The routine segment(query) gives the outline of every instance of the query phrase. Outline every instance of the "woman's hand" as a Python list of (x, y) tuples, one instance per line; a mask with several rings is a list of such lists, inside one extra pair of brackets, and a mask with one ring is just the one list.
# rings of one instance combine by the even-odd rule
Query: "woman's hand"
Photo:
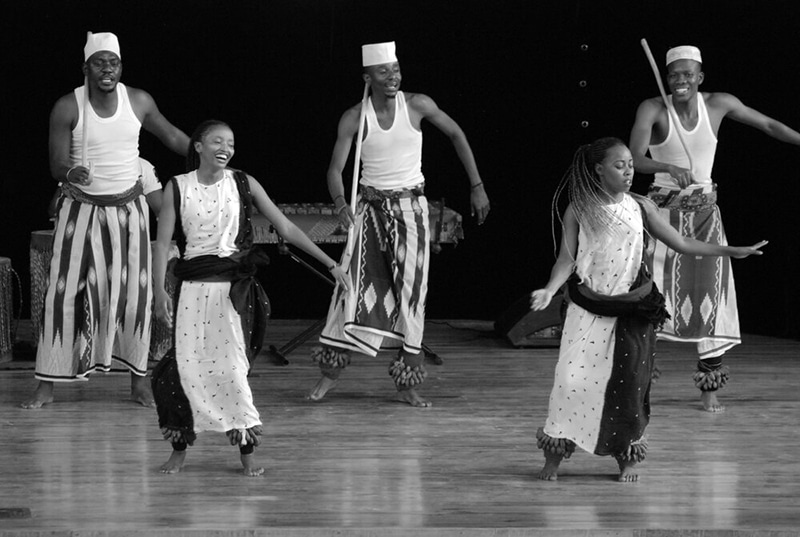
[(164, 289), (156, 289), (154, 295), (154, 314), (158, 320), (163, 322), (170, 327), (172, 326), (172, 314), (173, 310), (172, 303), (172, 299)]
[(530, 309), (534, 311), (539, 311), (545, 309), (550, 303), (553, 297), (553, 293), (546, 289), (540, 289), (532, 292), (530, 298)]
[(765, 240), (757, 243), (751, 246), (747, 247), (731, 247), (734, 251), (734, 253), (731, 253), (731, 257), (739, 259), (745, 258), (751, 255), (763, 255), (763, 253), (760, 249), (769, 243)]

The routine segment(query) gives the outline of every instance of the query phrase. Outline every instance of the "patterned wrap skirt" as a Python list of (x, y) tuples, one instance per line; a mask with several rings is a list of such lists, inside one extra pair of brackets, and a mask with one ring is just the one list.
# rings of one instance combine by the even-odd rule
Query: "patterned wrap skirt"
[[(665, 296), (667, 307), (672, 317), (658, 334), (659, 338), (672, 341), (696, 343), (700, 359), (717, 357), (741, 342), (736, 293), (730, 258), (718, 256), (696, 256), (679, 254), (659, 241), (656, 246), (653, 272), (655, 281)], [(705, 185), (697, 188), (676, 190), (652, 186), (648, 195), (656, 203), (663, 218), (683, 236), (714, 244), (728, 245), (717, 201), (716, 185)]]
[(354, 248), (349, 268), (352, 284), (348, 291), (337, 285), (334, 291), (327, 318), (320, 340), (324, 344), (376, 356), (385, 337), (400, 341), (405, 352), (416, 354), (421, 351), (424, 326), (430, 252), (429, 242), (430, 238), (428, 204), (421, 188), (386, 191), (361, 186), (354, 227)]

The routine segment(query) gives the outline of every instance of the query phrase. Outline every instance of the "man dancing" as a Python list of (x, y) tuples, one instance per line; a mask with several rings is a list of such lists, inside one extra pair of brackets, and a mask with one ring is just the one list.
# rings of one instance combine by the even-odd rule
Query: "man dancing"
[(354, 138), (360, 131), (361, 107), (357, 105), (347, 110), (340, 119), (336, 140), (327, 174), (328, 187), (340, 219), (354, 227), (353, 254), (349, 269), (353, 284), (348, 290), (338, 285), (334, 291), (325, 327), (320, 338), (323, 347), (315, 349), (311, 356), (319, 363), (322, 375), (308, 397), (317, 402), (334, 386), (342, 370), (349, 364), (351, 350), (376, 357), (384, 337), (402, 341), (402, 348), (389, 367), (400, 401), (419, 407), (431, 406), (416, 391), (426, 376), (421, 353), (428, 277), (430, 237), (427, 200), (424, 194), (425, 179), (421, 171), (422, 119), (427, 120), (450, 138), (469, 179), (472, 211), (481, 225), (490, 211), (489, 202), (470, 147), (461, 128), (425, 94), (400, 92), (401, 74), (394, 41), (362, 46), (363, 79), (369, 87), (363, 128), (361, 162), (363, 166), (355, 215), (346, 201), (342, 173)]
[(63, 195), (58, 204), (48, 288), (44, 301), (43, 330), (39, 337), (35, 375), (39, 383), (31, 399), (21, 404), (25, 408), (38, 408), (53, 401), (54, 382), (86, 381), (93, 371), (110, 371), (112, 357), (131, 372), (131, 399), (145, 406), (155, 406), (146, 377), (152, 296), (148, 206), (143, 195), (138, 147), (140, 130), (143, 126), (177, 154), (186, 155), (190, 139), (162, 115), (152, 97), (145, 91), (125, 86), (119, 82), (122, 71), (121, 53), (117, 37), (111, 33), (89, 33), (85, 47), (83, 70), (87, 83), (57, 100), (50, 117), (49, 154), (51, 174), (61, 185)]
[[(726, 117), (756, 128), (781, 141), (800, 145), (800, 134), (783, 124), (745, 105), (730, 93), (698, 91), (704, 79), (700, 49), (693, 46), (681, 46), (669, 49), (666, 56), (669, 99), (680, 122), (677, 126), (661, 97), (647, 99), (639, 105), (629, 141), (637, 172), (656, 174), (649, 193), (671, 225), (683, 235), (716, 244), (727, 244), (717, 200), (717, 187), (711, 176), (717, 144), (717, 135), (721, 121)], [(664, 294), (672, 317), (658, 335), (667, 340), (696, 343), (699, 361), (694, 377), (705, 411), (716, 412), (724, 410), (715, 392), (726, 384), (730, 372), (722, 362), (723, 353), (741, 342), (734, 283), (730, 261), (728, 257), (700, 257), (679, 254), (659, 241), (654, 262), (654, 279)]]

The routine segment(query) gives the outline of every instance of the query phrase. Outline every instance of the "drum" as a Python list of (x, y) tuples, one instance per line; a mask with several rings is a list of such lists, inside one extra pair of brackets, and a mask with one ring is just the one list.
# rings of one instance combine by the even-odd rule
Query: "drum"
[(40, 230), (31, 232), (30, 252), (31, 299), (30, 303), (32, 332), (34, 339), (34, 344), (37, 344), (41, 329), (43, 303), (48, 284), (50, 264), (53, 248), (53, 230)]
[(462, 217), (459, 213), (444, 205), (444, 200), (440, 201), (429, 201), (429, 218), (431, 234), (431, 241), (434, 253), (440, 250), (440, 244), (444, 243), (457, 245), (459, 241), (464, 238), (464, 233), (462, 225)]
[(13, 289), (11, 259), (4, 257), (0, 257), (0, 362), (4, 362), (11, 361), (13, 357), (12, 353), (13, 349), (12, 324), (13, 312)]
[[(332, 204), (318, 203), (278, 204), (280, 211), (316, 244), (346, 243), (348, 234), (347, 229), (341, 224)], [(439, 251), (441, 243), (456, 244), (464, 237), (461, 214), (445, 206), (443, 201), (429, 201), (429, 219), (433, 251)], [(260, 214), (255, 214), (252, 220), (254, 235), (254, 242), (258, 244), (274, 244), (279, 242), (279, 236), (267, 218)]]

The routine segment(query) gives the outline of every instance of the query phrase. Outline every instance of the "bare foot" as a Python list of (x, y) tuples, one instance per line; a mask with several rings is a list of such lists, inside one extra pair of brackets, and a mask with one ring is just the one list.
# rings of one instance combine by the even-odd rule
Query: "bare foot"
[(432, 402), (422, 399), (415, 389), (411, 388), (397, 392), (397, 400), (401, 402), (407, 403), (412, 406), (417, 407), (423, 408), (432, 407)]
[(256, 467), (254, 459), (254, 454), (250, 453), (251, 454), (241, 454), (240, 457), (243, 467), (243, 472), (245, 476), (250, 477), (254, 477), (261, 476), (265, 471), (263, 467)]
[(563, 460), (564, 456), (559, 454), (549, 452), (548, 450), (544, 450), (544, 455), (546, 460), (545, 464), (538, 474), (538, 479), (549, 481), (557, 481), (557, 472), (561, 461)]
[(638, 473), (635, 467), (637, 463), (635, 461), (625, 460), (617, 460), (620, 471), (620, 474), (618, 478), (618, 482), (634, 482), (638, 481)]
[(21, 403), (21, 407), (25, 409), (36, 409), (40, 408), (46, 404), (52, 403), (54, 399), (53, 395), (54, 387), (54, 383), (47, 381), (40, 381), (31, 398)]
[(138, 376), (131, 373), (131, 400), (149, 408), (155, 408), (156, 405), (152, 393), (151, 386), (149, 380), (146, 376)]
[(702, 391), (701, 394), (701, 400), (705, 411), (712, 412), (712, 413), (723, 412), (725, 411), (725, 406), (720, 403), (717, 398), (715, 391)]
[(322, 400), (328, 391), (337, 385), (337, 380), (327, 377), (323, 375), (311, 391), (306, 397), (306, 399), (317, 402)]
[(181, 471), (183, 467), (186, 455), (186, 451), (175, 451), (173, 450), (168, 461), (161, 466), (160, 471), (161, 473), (172, 474), (177, 473)]

